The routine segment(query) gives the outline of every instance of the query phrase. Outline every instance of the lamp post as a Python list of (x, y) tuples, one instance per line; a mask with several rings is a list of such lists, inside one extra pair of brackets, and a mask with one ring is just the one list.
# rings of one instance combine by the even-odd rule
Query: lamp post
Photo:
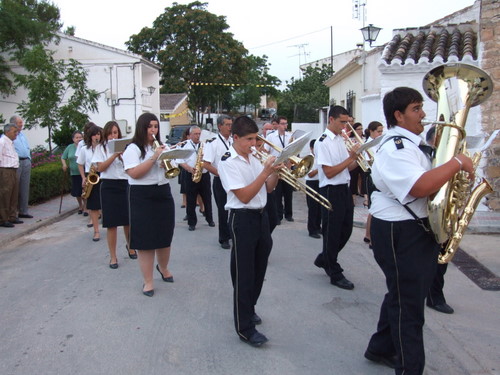
[(376, 40), (381, 29), (381, 28), (374, 26), (372, 25), (374, 24), (368, 24), (370, 25), (364, 27), (360, 29), (363, 35), (363, 36), (365, 42), (369, 42), (370, 47), (371, 47), (373, 42)]

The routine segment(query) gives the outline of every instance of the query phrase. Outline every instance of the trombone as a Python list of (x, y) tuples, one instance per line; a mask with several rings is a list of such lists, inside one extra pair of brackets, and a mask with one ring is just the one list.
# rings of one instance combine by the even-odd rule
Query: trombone
[[(301, 178), (305, 176), (309, 172), (312, 167), (314, 163), (314, 158), (312, 155), (308, 155), (301, 159), (296, 156), (291, 156), (289, 159), (293, 165), (294, 163), (295, 169), (290, 173), (297, 178)], [(262, 141), (278, 152), (282, 152), (283, 149), (275, 145), (261, 136), (257, 135), (258, 140)]]
[[(357, 160), (356, 160), (358, 164), (364, 172), (368, 172), (370, 170), (373, 163), (374, 159), (373, 151), (371, 149), (367, 149), (366, 151), (368, 158), (365, 157), (363, 153), (360, 153)], [(344, 140), (347, 150), (350, 151), (355, 144), (350, 138), (348, 134), (343, 129)], [(365, 143), (361, 138), (356, 132), (350, 123), (348, 121), (347, 125), (349, 126), (350, 130), (354, 135), (358, 143), (362, 145)]]
[[(333, 210), (331, 203), (323, 196), (315, 190), (298, 180), (298, 178), (293, 172), (286, 168), (282, 168), (277, 171), (279, 178), (287, 183), (291, 186), (296, 190), (304, 193), (324, 207), (329, 210)], [(255, 154), (258, 159), (263, 163), (264, 163), (270, 155), (254, 147)], [(263, 137), (258, 136), (259, 140)]]

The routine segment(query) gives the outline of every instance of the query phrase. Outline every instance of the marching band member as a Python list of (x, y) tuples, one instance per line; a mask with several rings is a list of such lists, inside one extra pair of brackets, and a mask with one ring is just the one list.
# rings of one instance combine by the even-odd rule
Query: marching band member
[(228, 213), (225, 207), (227, 200), (227, 195), (221, 183), (218, 171), (218, 165), (222, 157), (229, 149), (232, 143), (231, 130), (232, 118), (226, 115), (222, 115), (217, 118), (217, 125), (219, 132), (214, 141), (207, 143), (204, 149), (204, 154), (203, 158), (204, 164), (204, 168), (213, 174), (213, 193), (217, 205), (219, 228), (219, 243), (223, 249), (230, 249), (230, 235), (228, 223)]
[[(78, 167), (82, 178), (82, 187), (84, 188), (87, 183), (87, 177), (91, 169), (93, 155), (102, 142), (103, 138), (102, 133), (102, 129), (96, 125), (92, 123), (84, 134), (84, 144), (81, 148), (77, 158)], [(90, 212), (91, 224), (86, 225), (89, 227), (93, 227), (94, 231), (93, 241), (96, 242), (100, 240), (99, 225), (99, 212), (101, 208), (100, 197), (100, 181), (92, 188), (90, 195), (86, 201), (86, 207)]]
[[(278, 224), (279, 226), (284, 216), (287, 221), (294, 222), (293, 215), (293, 187), (286, 183), (285, 181), (279, 180), (278, 184), (275, 191), (276, 202), (278, 218)], [(266, 140), (281, 148), (285, 148), (291, 141), (292, 136), (291, 133), (286, 131), (288, 124), (286, 117), (281, 116), (277, 118), (278, 127), (277, 130), (268, 134)], [(266, 149), (272, 156), (278, 156), (280, 153), (268, 145), (265, 145)]]
[(323, 268), (330, 278), (330, 283), (340, 288), (350, 290), (354, 288), (354, 284), (343, 275), (343, 270), (338, 261), (338, 255), (349, 239), (352, 233), (354, 208), (352, 196), (348, 186), (350, 179), (349, 171), (357, 166), (357, 156), (356, 151), (360, 148), (359, 144), (354, 145), (348, 153), (343, 136), (343, 131), (349, 120), (349, 114), (345, 108), (331, 105), (328, 116), (329, 116), (327, 128), (315, 144), (315, 153), (317, 159), (320, 193), (329, 200), (334, 210), (322, 209), (322, 219), (323, 249), (313, 263), (318, 267)]
[(128, 175), (129, 189), (130, 231), (130, 248), (138, 250), (138, 260), (144, 281), (143, 288), (143, 294), (149, 297), (154, 295), (153, 275), (155, 254), (158, 262), (156, 267), (164, 282), (174, 282), (173, 277), (168, 268), (170, 249), (175, 223), (175, 213), (174, 202), (168, 180), (165, 176), (164, 164), (157, 160), (165, 148), (163, 144), (153, 149), (155, 138), (160, 143), (159, 124), (158, 118), (154, 114), (144, 113), (138, 118), (134, 136), (131, 144), (127, 147), (122, 156), (125, 170)]
[(116, 254), (117, 236), (117, 227), (122, 225), (126, 241), (126, 246), (128, 254), (131, 259), (136, 259), (137, 257), (135, 250), (129, 248), (129, 216), (127, 196), (128, 183), (121, 156), (121, 152), (110, 153), (107, 143), (112, 140), (123, 138), (118, 124), (114, 121), (108, 121), (103, 129), (105, 142), (94, 154), (92, 162), (97, 163), (100, 174), (100, 187), (102, 215), (102, 226), (107, 229), (107, 240), (110, 256), (109, 268), (114, 269), (119, 268)]
[(474, 168), (470, 158), (460, 154), (438, 167), (431, 169), (431, 159), (418, 148), (422, 140), (419, 135), (424, 129), (421, 122), (425, 115), (422, 107), (423, 99), (419, 91), (406, 87), (398, 87), (384, 96), (383, 103), (384, 112), (389, 129), (376, 154), (372, 169), (373, 181), (378, 190), (373, 192), (370, 212), (373, 216), (371, 226), (371, 239), (375, 259), (385, 275), (387, 291), (381, 306), (377, 331), (371, 338), (364, 356), (369, 360), (382, 363), (395, 369), (396, 374), (414, 375), (423, 373), (425, 364), (423, 337), (424, 313), (424, 301), (436, 271), (439, 247), (429, 225), (427, 210), (428, 197), (436, 192), (460, 170), (468, 171), (470, 179), (474, 177)]
[[(306, 197), (306, 201), (308, 209), (308, 216), (307, 225), (309, 236), (313, 238), (321, 238), (321, 206), (319, 202), (307, 195)], [(313, 166), (305, 177), (306, 185), (319, 193), (319, 181), (317, 161), (315, 157), (314, 161)], [(314, 138), (309, 144), (311, 155), (314, 156), (314, 145), (316, 141)]]
[(182, 148), (191, 148), (197, 151), (182, 163), (179, 165), (186, 170), (187, 174), (185, 181), (186, 185), (186, 194), (187, 202), (186, 211), (188, 219), (188, 223), (189, 231), (194, 231), (197, 223), (196, 208), (196, 202), (198, 194), (201, 196), (203, 202), (205, 219), (210, 227), (215, 227), (215, 223), (213, 222), (211, 196), (210, 175), (206, 169), (203, 169), (201, 181), (197, 183), (192, 181), (192, 177), (198, 154), (201, 143), (200, 144), (201, 129), (197, 126), (192, 126), (190, 129), (190, 140)]
[(237, 117), (232, 126), (233, 144), (220, 161), (218, 171), (222, 184), (227, 193), (226, 209), (230, 210), (229, 223), (233, 244), (231, 254), (231, 275), (234, 289), (233, 298), (235, 329), (241, 340), (257, 348), (269, 340), (255, 329), (255, 325), (261, 323), (261, 319), (255, 312), (255, 306), (259, 297), (267, 268), (267, 262), (272, 246), (272, 240), (269, 230), (268, 216), (265, 209), (267, 194), (275, 188), (278, 178), (276, 171), (282, 166), (272, 167), (275, 157), (269, 157), (264, 165), (252, 154), (256, 141), (258, 128), (254, 121), (245, 116)]

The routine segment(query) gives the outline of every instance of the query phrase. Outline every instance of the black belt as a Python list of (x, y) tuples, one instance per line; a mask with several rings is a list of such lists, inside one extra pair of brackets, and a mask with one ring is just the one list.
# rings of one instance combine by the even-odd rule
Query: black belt
[(0, 167), (0, 169), (14, 169), (14, 170), (18, 168), (14, 167)]
[(236, 213), (237, 212), (244, 213), (261, 214), (265, 211), (265, 207), (258, 209), (241, 208), (237, 209), (232, 209), (230, 210)]
[(330, 188), (344, 188), (348, 187), (348, 186), (347, 182), (346, 184), (342, 184), (332, 185), (330, 184), (325, 186), (325, 187)]
[(26, 160), (30, 158), (28, 157), (19, 157), (19, 160), (23, 161), (21, 160)]

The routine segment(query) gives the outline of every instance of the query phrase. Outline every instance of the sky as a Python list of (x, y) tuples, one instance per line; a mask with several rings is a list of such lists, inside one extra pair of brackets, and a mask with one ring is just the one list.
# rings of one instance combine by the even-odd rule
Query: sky
[[(219, 16), (225, 16), (229, 27), (228, 31), (234, 34), (234, 38), (241, 41), (250, 54), (258, 56), (266, 55), (271, 66), (269, 73), (279, 78), (283, 85), (292, 78), (300, 78), (299, 65), (330, 56), (332, 43), (331, 34), (333, 29), (333, 55), (356, 48), (356, 44), (364, 42), (360, 29), (363, 25), (362, 17), (353, 20), (353, 2), (364, 3), (365, 25), (371, 24), (383, 28), (373, 46), (384, 44), (391, 39), (393, 29), (423, 26), (433, 21), (473, 4), (475, 0), (422, 0), (418, 1), (398, 0), (309, 0), (295, 3), (279, 0), (208, 0), (207, 11)], [(117, 0), (51, 0), (60, 10), (63, 30), (70, 25), (76, 28), (75, 36), (125, 50), (125, 43), (131, 35), (136, 34), (144, 27), (151, 27), (154, 20), (172, 5), (172, 1), (158, 0), (129, 1)], [(177, 0), (178, 4), (187, 4), (192, 1)]]

